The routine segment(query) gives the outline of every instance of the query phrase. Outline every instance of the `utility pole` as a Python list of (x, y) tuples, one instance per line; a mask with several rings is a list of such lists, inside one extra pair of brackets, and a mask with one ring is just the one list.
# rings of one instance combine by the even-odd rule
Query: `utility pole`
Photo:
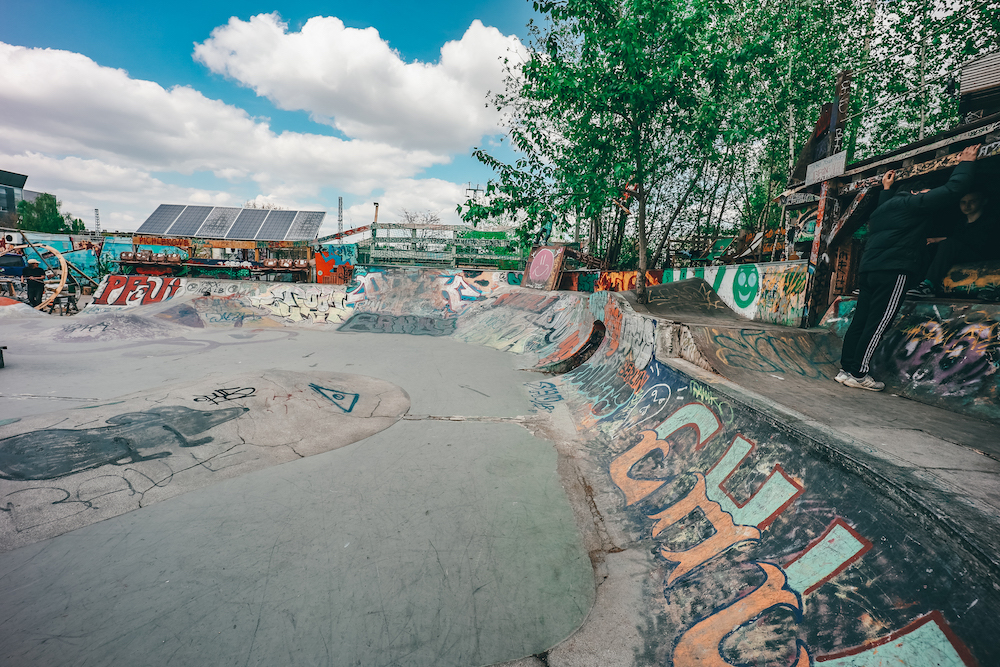
[(95, 221), (94, 230), (97, 235), (100, 235), (101, 231), (100, 222), (99, 209), (95, 208)]
[(342, 196), (338, 198), (338, 226), (337, 231), (339, 236), (338, 239), (338, 243), (343, 243), (343, 200)]

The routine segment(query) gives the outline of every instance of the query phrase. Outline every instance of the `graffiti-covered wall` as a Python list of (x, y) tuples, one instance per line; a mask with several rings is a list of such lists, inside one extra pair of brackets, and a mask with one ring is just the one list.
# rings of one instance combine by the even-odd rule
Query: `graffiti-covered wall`
[[(360, 267), (351, 283), (342, 285), (256, 282), (138, 275), (110, 275), (105, 277), (96, 291), (93, 302), (84, 309), (84, 314), (94, 314), (144, 306), (156, 306), (150, 312), (152, 316), (195, 327), (287, 326), (292, 325), (313, 328), (337, 328), (359, 313), (378, 313), (384, 316), (423, 317), (425, 326), (431, 320), (453, 320), (472, 305), (507, 284), (508, 273), (453, 270), (369, 270)], [(362, 326), (386, 328), (390, 332), (399, 327), (401, 320), (390, 326), (385, 319), (369, 322), (370, 318), (361, 318), (345, 330), (362, 330)], [(452, 321), (447, 327), (448, 334), (455, 329)], [(440, 329), (435, 325), (428, 325), (433, 331)]]
[[(872, 373), (884, 381), (894, 391), (915, 400), (1000, 423), (1000, 304), (954, 304), (905, 301), (899, 318), (887, 331), (872, 360)], [(833, 304), (821, 323), (843, 338), (853, 316), (856, 299), (840, 298)]]
[(1000, 653), (989, 632), (1000, 603), (992, 565), (935, 525), (927, 510), (886, 487), (886, 478), (865, 465), (842, 466), (833, 451), (708, 382), (699, 381), (656, 358), (650, 319), (633, 313), (613, 294), (594, 305), (610, 319), (616, 302), (622, 317), (590, 360), (575, 370), (531, 388), (538, 405), (567, 404), (617, 498), (614, 520), (626, 523), (635, 541), (655, 556), (637, 663), (653, 665), (831, 665), (839, 667), (897, 664), (918, 667), (998, 664)]
[[(646, 285), (656, 285), (693, 278), (701, 278), (708, 282), (728, 306), (741, 315), (755, 321), (800, 327), (806, 308), (806, 291), (809, 280), (809, 263), (805, 260), (799, 261), (684, 268), (646, 272)], [(568, 272), (560, 288), (588, 292), (634, 290), (638, 271)]]

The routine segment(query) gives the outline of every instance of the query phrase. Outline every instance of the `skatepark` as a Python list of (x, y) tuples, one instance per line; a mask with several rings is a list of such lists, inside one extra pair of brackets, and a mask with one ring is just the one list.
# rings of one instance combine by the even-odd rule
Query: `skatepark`
[(350, 286), (109, 275), (79, 316), (57, 318), (13, 302), (0, 306), (0, 330), (7, 348), (0, 425), (0, 586), (5, 603), (0, 638), (2, 664), (285, 665), (991, 665), (1000, 659), (991, 631), (1000, 605), (998, 539), (1000, 425), (968, 414), (971, 404), (997, 390), (995, 375), (986, 373), (962, 394), (921, 402), (903, 397), (912, 387), (876, 394), (838, 386), (836, 323), (811, 331), (746, 320), (699, 278), (656, 286), (646, 307), (629, 292), (547, 292), (509, 284), (507, 272), (393, 268), (369, 272)]

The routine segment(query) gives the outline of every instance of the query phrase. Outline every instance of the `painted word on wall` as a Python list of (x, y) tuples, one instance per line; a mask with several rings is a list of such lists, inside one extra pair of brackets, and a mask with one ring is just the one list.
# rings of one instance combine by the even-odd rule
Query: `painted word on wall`
[(133, 276), (111, 275), (107, 279), (103, 286), (95, 296), (93, 303), (100, 305), (120, 305), (127, 306), (142, 305), (159, 302), (171, 298), (181, 287), (183, 281), (179, 278), (152, 276)]

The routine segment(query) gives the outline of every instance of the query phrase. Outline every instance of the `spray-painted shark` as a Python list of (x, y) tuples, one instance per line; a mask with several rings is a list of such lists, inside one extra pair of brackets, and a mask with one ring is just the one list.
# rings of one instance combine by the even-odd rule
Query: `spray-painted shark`
[(212, 436), (196, 440), (188, 439), (248, 412), (248, 408), (236, 407), (207, 411), (178, 406), (163, 406), (140, 412), (127, 413), (107, 419), (108, 426), (84, 429), (56, 429), (40, 430), (0, 439), (0, 478), (15, 480), (37, 480), (54, 479), (109, 464), (124, 464), (168, 457), (172, 452), (162, 451), (144, 456), (139, 451), (168, 447), (176, 442), (181, 447), (192, 447), (212, 442)]

